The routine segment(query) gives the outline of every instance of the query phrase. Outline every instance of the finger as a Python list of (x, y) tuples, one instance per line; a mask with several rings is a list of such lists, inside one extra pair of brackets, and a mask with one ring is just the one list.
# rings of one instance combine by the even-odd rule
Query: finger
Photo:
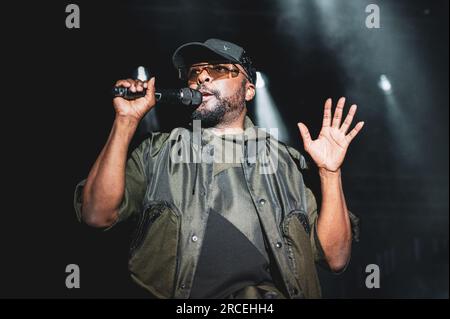
[(344, 134), (346, 134), (352, 122), (357, 109), (357, 104), (356, 106), (355, 104), (351, 106), (349, 112), (346, 117), (340, 129)]
[(137, 89), (136, 81), (132, 81), (131, 83), (130, 90), (130, 91), (134, 93), (138, 90)]
[(138, 80), (136, 82), (135, 81), (136, 89), (138, 92), (142, 92), (144, 90), (143, 83), (142, 81)]
[(346, 138), (349, 144), (352, 141), (360, 131), (364, 125), (364, 122), (358, 122), (354, 129), (350, 131), (348, 135), (346, 135)]
[(146, 95), (145, 96), (149, 101), (153, 101), (155, 98), (155, 77), (152, 77), (147, 83)]
[(308, 148), (312, 141), (308, 128), (302, 123), (300, 122), (298, 125), (300, 132), (301, 136), (303, 140), (305, 150)]
[(127, 88), (131, 86), (131, 82), (127, 79), (125, 80), (118, 80), (115, 84), (116, 87), (125, 87)]
[(339, 128), (341, 122), (343, 110), (345, 102), (345, 97), (342, 97), (338, 100), (337, 105), (335, 110), (334, 117), (332, 123), (332, 127)]
[(329, 127), (331, 124), (331, 115), (332, 99), (330, 98), (328, 98), (325, 103), (324, 108), (323, 125), (321, 126), (325, 127)]

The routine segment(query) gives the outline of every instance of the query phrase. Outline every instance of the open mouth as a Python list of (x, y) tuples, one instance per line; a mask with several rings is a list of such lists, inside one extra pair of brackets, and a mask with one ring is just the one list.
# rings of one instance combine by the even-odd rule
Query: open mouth
[(207, 101), (214, 97), (214, 94), (207, 92), (201, 92), (202, 94), (202, 101)]

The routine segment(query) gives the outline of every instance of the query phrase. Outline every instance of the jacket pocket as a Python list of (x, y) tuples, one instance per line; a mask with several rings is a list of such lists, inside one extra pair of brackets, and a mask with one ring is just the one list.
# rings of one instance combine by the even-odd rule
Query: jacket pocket
[(149, 203), (143, 213), (140, 219), (133, 237), (130, 249), (130, 253), (129, 268), (133, 279), (136, 283), (149, 291), (157, 298), (171, 298), (173, 293), (177, 268), (177, 254), (179, 241), (181, 221), (178, 212), (167, 203), (162, 201), (158, 201)]
[(312, 249), (310, 242), (310, 233), (308, 217), (302, 210), (292, 210), (283, 221), (282, 225), (282, 229), (293, 272), (298, 284), (306, 298), (320, 298), (321, 294), (319, 281), (314, 260)]

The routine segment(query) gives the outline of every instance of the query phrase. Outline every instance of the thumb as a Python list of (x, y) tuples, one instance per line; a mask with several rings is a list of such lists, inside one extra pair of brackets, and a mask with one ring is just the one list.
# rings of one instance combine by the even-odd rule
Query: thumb
[(298, 125), (302, 139), (303, 139), (304, 147), (306, 149), (312, 141), (310, 134), (308, 129), (303, 123), (299, 122)]
[(152, 77), (147, 83), (146, 95), (145, 96), (148, 101), (153, 101), (153, 103), (157, 102), (155, 100), (155, 77)]

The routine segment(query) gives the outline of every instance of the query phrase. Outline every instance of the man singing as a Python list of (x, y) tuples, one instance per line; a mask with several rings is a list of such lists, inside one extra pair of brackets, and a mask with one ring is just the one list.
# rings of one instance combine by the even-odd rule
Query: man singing
[[(86, 179), (77, 186), (75, 193), (75, 209), (80, 219), (94, 227), (107, 228), (130, 218), (137, 220), (130, 251), (129, 268), (133, 280), (153, 297), (160, 298), (319, 298), (321, 294), (315, 263), (319, 263), (336, 273), (345, 269), (350, 257), (352, 239), (358, 238), (357, 219), (347, 208), (341, 180), (341, 167), (349, 145), (364, 125), (362, 121), (349, 130), (357, 107), (353, 104), (342, 123), (345, 98), (339, 99), (333, 116), (331, 98), (325, 102), (322, 129), (317, 139), (312, 139), (306, 126), (302, 122), (298, 125), (305, 149), (319, 168), (322, 200), (319, 213), (314, 195), (304, 184), (302, 172), (306, 167), (304, 157), (296, 150), (282, 143), (255, 126), (247, 116), (246, 102), (254, 99), (256, 74), (251, 60), (240, 46), (226, 41), (210, 39), (203, 43), (195, 42), (182, 45), (173, 55), (173, 63), (189, 87), (202, 93), (203, 99), (192, 115), (192, 120), (201, 120), (200, 137), (195, 137), (195, 129), (175, 128), (169, 133), (153, 133), (127, 158), (128, 147), (140, 121), (155, 104), (155, 77), (146, 82), (130, 79), (116, 81), (116, 86), (128, 88), (132, 92), (145, 92), (145, 96), (130, 101), (117, 96), (113, 101), (116, 115), (109, 138)], [(191, 153), (180, 162), (175, 155)], [(201, 154), (201, 160), (191, 154)]]

